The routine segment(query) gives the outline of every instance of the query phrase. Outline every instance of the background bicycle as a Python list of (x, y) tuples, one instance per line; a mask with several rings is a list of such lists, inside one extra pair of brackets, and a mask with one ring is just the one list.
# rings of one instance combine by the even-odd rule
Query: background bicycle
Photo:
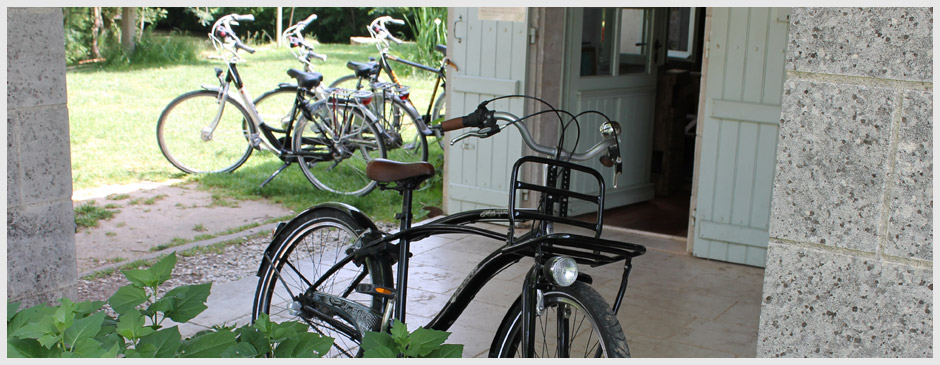
[[(380, 126), (369, 110), (363, 107), (373, 99), (369, 91), (349, 91), (339, 90), (321, 95), (318, 101), (310, 100), (311, 90), (318, 90), (323, 75), (291, 69), (287, 73), (297, 81), (288, 122), (284, 124), (283, 117), (276, 118), (276, 126), (268, 125), (258, 112), (237, 69), (239, 61), (238, 50), (255, 51), (243, 44), (231, 27), (241, 21), (251, 21), (253, 16), (232, 14), (222, 17), (215, 23), (209, 36), (220, 55), (227, 60), (227, 70), (216, 69), (219, 87), (208, 87), (182, 95), (170, 103), (161, 115), (157, 125), (157, 137), (162, 153), (174, 166), (187, 173), (231, 172), (243, 164), (254, 149), (264, 149), (275, 152), (284, 164), (262, 183), (262, 187), (291, 164), (297, 162), (308, 179), (319, 188), (337, 193), (357, 195), (367, 194), (376, 184), (365, 176), (365, 165), (369, 160), (386, 156)], [(234, 83), (237, 93), (230, 89)]]
[[(446, 56), (446, 46), (439, 45), (435, 48), (445, 55), (440, 66), (436, 68), (395, 56), (390, 53), (389, 40), (401, 45), (401, 40), (393, 36), (387, 28), (387, 23), (403, 25), (404, 21), (387, 16), (377, 17), (369, 26), (368, 30), (379, 52), (379, 59), (363, 63), (350, 61), (346, 66), (355, 73), (338, 78), (329, 86), (351, 89), (358, 89), (369, 86), (376, 95), (386, 96), (384, 100), (392, 101), (382, 105), (385, 110), (379, 110), (376, 103), (375, 110), (386, 122), (388, 129), (398, 128), (406, 150), (411, 149), (411, 156), (406, 155), (397, 160), (408, 161), (415, 161), (418, 154), (424, 154), (419, 150), (428, 144), (427, 139), (432, 137), (443, 150), (442, 132), (430, 127), (434, 122), (439, 123), (445, 115), (445, 106), (446, 66), (456, 67)], [(402, 83), (388, 61), (394, 61), (435, 74), (434, 84), (425, 115), (421, 115), (409, 97), (410, 88)], [(387, 77), (388, 81), (383, 80), (382, 75), (383, 70)]]

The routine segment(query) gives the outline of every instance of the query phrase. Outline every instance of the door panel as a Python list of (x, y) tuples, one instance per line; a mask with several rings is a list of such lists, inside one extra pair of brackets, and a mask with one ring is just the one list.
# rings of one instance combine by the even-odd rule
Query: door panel
[(712, 18), (711, 33), (706, 52), (707, 60), (704, 115), (699, 117), (703, 124), (697, 193), (694, 219), (693, 255), (713, 259), (764, 267), (767, 244), (771, 194), (784, 74), (784, 55), (787, 34), (786, 9), (762, 8), (714, 8)]
[[(612, 170), (595, 161), (581, 162), (598, 170), (604, 176), (606, 185), (606, 209), (652, 199), (654, 195), (653, 184), (649, 181), (656, 85), (657, 60), (663, 60), (665, 52), (664, 47), (656, 48), (653, 44), (663, 44), (662, 33), (665, 11), (650, 9), (596, 8), (570, 8), (567, 12), (567, 33), (565, 92), (563, 99), (564, 109), (575, 114), (591, 110), (599, 111), (622, 125), (621, 154), (623, 161), (623, 172), (615, 189)], [(601, 140), (598, 129), (604, 119), (596, 116), (579, 117), (580, 129), (569, 128), (566, 132), (566, 141), (578, 141), (578, 151), (582, 151)], [(568, 214), (573, 215), (594, 211), (596, 206), (571, 202)], [(572, 187), (584, 192), (596, 194), (596, 188), (589, 188), (592, 184), (572, 178)], [(566, 143), (566, 149), (572, 149), (573, 143)]]
[[(520, 93), (524, 85), (527, 44), (526, 39), (526, 21), (486, 20), (480, 18), (480, 8), (449, 8), (449, 19), (448, 52), (452, 60), (458, 67), (458, 72), (448, 68), (448, 97), (447, 118), (464, 115), (473, 111), (481, 101), (498, 96)], [(521, 157), (523, 143), (518, 133), (512, 129), (486, 139), (468, 138), (452, 146), (445, 144), (445, 212), (450, 214), (468, 210), (495, 207), (505, 209), (508, 205), (509, 174), (513, 163)], [(507, 111), (519, 116), (523, 115), (523, 102), (519, 100), (493, 102), (487, 106), (492, 110)], [(460, 135), (460, 131), (446, 133), (447, 142)]]

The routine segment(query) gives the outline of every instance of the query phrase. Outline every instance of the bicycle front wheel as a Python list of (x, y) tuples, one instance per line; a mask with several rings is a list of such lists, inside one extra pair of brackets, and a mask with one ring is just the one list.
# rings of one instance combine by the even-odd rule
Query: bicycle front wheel
[(160, 150), (168, 161), (181, 171), (192, 174), (201, 173), (231, 172), (243, 164), (250, 156), (252, 148), (248, 138), (256, 132), (247, 112), (241, 105), (229, 99), (222, 105), (216, 91), (200, 90), (181, 95), (170, 103), (163, 111), (157, 123), (157, 137)]
[(375, 188), (377, 183), (366, 176), (365, 168), (368, 162), (376, 158), (386, 158), (386, 152), (381, 133), (377, 129), (375, 120), (357, 105), (338, 103), (334, 104), (322, 101), (311, 105), (310, 116), (314, 119), (300, 118), (295, 127), (293, 139), (293, 149), (297, 155), (298, 162), (307, 179), (320, 189), (343, 195), (365, 195)]
[(327, 295), (346, 299), (360, 304), (374, 313), (382, 313), (386, 301), (379, 297), (360, 293), (354, 290), (358, 284), (369, 284), (388, 288), (392, 287), (391, 265), (379, 257), (367, 257), (361, 266), (346, 259), (346, 250), (368, 229), (345, 213), (336, 209), (322, 209), (293, 220), (286, 228), (285, 232), (294, 232), (273, 242), (264, 259), (270, 261), (260, 276), (255, 296), (252, 321), (256, 320), (263, 312), (276, 322), (295, 321), (307, 324), (309, 330), (334, 339), (333, 348), (323, 357), (355, 357), (361, 355), (360, 348), (361, 338), (354, 325), (321, 300), (317, 300), (317, 296)]
[[(568, 287), (558, 287), (544, 293), (543, 301), (545, 310), (537, 314), (534, 326), (535, 338), (535, 357), (605, 357), (609, 358), (630, 356), (626, 340), (616, 316), (598, 293), (585, 283), (577, 282)], [(522, 357), (522, 306), (520, 297), (511, 307), (500, 326), (490, 350), (490, 357)]]

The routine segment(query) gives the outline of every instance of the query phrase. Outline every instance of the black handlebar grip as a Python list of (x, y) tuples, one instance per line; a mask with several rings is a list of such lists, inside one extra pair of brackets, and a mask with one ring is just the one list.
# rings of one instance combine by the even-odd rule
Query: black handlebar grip
[(241, 42), (236, 42), (235, 45), (236, 48), (239, 48), (244, 50), (252, 54), (255, 53), (255, 49), (252, 48), (248, 46)]

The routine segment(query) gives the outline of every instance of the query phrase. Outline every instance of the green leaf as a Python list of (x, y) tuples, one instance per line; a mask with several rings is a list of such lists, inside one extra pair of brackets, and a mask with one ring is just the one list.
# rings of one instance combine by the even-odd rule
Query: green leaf
[(165, 282), (171, 277), (172, 271), (177, 261), (175, 252), (166, 256), (148, 269), (135, 269), (121, 271), (124, 275), (134, 286), (142, 288), (149, 287), (154, 288)]
[(274, 351), (274, 357), (279, 358), (301, 358), (320, 357), (327, 352), (332, 345), (333, 338), (323, 337), (315, 333), (305, 332), (294, 337), (286, 339), (278, 344)]
[(122, 336), (133, 341), (154, 332), (153, 328), (145, 327), (146, 322), (145, 317), (138, 311), (134, 310), (126, 313), (120, 316), (116, 329), (117, 333)]
[(50, 358), (61, 357), (61, 352), (57, 348), (52, 350), (44, 348), (36, 339), (18, 339), (8, 338), (7, 357), (12, 358)]
[(40, 304), (23, 310), (15, 314), (12, 320), (8, 321), (7, 328), (8, 337), (12, 336), (22, 338), (38, 338), (39, 334), (28, 337), (23, 337), (23, 332), (19, 331), (26, 325), (39, 323), (44, 320), (47, 320), (51, 327), (51, 316), (55, 309), (44, 304)]
[(235, 345), (235, 335), (233, 332), (225, 331), (223, 332), (214, 332), (195, 337), (183, 344), (181, 348), (181, 357), (190, 358), (209, 358), (218, 357), (227, 349)]
[(295, 337), (308, 331), (308, 324), (297, 322), (283, 322), (274, 324), (270, 334), (269, 335), (272, 341), (278, 342)]
[(172, 272), (177, 262), (176, 252), (172, 252), (148, 269), (152, 273), (155, 283), (154, 287), (159, 285), (165, 282), (171, 278)]
[(151, 307), (158, 308), (170, 319), (178, 323), (184, 323), (195, 317), (206, 309), (205, 303), (210, 293), (211, 287), (211, 283), (204, 283), (206, 284), (181, 286), (173, 289), (168, 292)]
[(270, 335), (274, 328), (274, 324), (270, 320), (268, 314), (262, 313), (255, 321), (252, 327), (258, 329), (262, 334), (266, 335)]
[(453, 344), (442, 344), (441, 347), (429, 353), (426, 357), (431, 358), (461, 358), (463, 351), (463, 345)]
[[(267, 336), (253, 326), (246, 325), (240, 328), (235, 331), (238, 337), (238, 341), (241, 343), (246, 343), (252, 346), (257, 354), (266, 354), (271, 351), (271, 346), (266, 337)], [(256, 324), (259, 322), (256, 319)]]
[(139, 305), (147, 301), (148, 297), (144, 289), (130, 285), (127, 285), (120, 288), (109, 298), (108, 302), (114, 311), (119, 314), (123, 314), (135, 308)]
[(74, 310), (78, 317), (84, 317), (88, 315), (92, 314), (100, 310), (106, 301), (83, 301), (85, 302), (76, 303)]
[(55, 326), (60, 333), (71, 326), (75, 318), (74, 303), (67, 298), (62, 298), (60, 301), (60, 306), (56, 310), (52, 318)]
[(236, 344), (235, 346), (230, 347), (221, 353), (220, 357), (225, 358), (254, 358), (259, 356), (260, 354), (256, 351), (255, 347), (248, 343), (241, 342)]
[(179, 349), (181, 344), (181, 335), (177, 326), (175, 326), (154, 332), (140, 338), (139, 346), (153, 346), (153, 357), (164, 358), (174, 357)]
[(112, 358), (116, 356), (116, 350), (112, 346), (112, 350), (115, 350), (114, 354), (112, 355), (110, 350), (106, 348), (99, 342), (91, 338), (81, 338), (71, 347), (72, 353), (78, 357), (87, 358), (95, 358), (110, 357)]
[(42, 346), (48, 349), (52, 349), (56, 344), (58, 344), (61, 339), (61, 335), (52, 333), (46, 333), (40, 336), (36, 339)]
[(7, 317), (7, 323), (9, 323), (17, 313), (17, 309), (18, 310), (21, 303), (17, 302), (8, 302)]
[(449, 336), (449, 333), (425, 328), (419, 328), (409, 335), (409, 344), (403, 353), (409, 357), (425, 357), (434, 350), (440, 347)]
[(142, 289), (148, 287), (155, 287), (156, 279), (154, 275), (151, 271), (144, 269), (133, 269), (129, 270), (122, 270), (122, 274), (130, 281), (132, 286)]
[[(126, 348), (127, 344), (124, 338), (115, 332), (117, 326), (111, 326), (111, 329), (106, 332), (99, 332), (99, 336), (93, 338), (102, 344), (102, 347), (107, 348), (113, 349), (117, 352), (115, 354), (123, 352)], [(101, 331), (105, 331), (104, 329)]]
[(390, 330), (392, 339), (398, 344), (397, 349), (403, 352), (403, 350), (407, 348), (408, 344), (408, 338), (409, 334), (407, 329), (407, 325), (396, 319), (394, 320)]
[(303, 334), (302, 333), (301, 337), (307, 337), (303, 340), (310, 343), (313, 348), (314, 352), (318, 353), (318, 357), (321, 357), (327, 354), (332, 347), (334, 340), (332, 337), (322, 336), (316, 333), (311, 332), (307, 332)]
[(18, 329), (13, 333), (13, 337), (19, 338), (38, 339), (44, 335), (58, 333), (51, 316), (41, 317), (37, 322), (27, 323)]
[(99, 312), (93, 315), (75, 320), (72, 326), (65, 330), (64, 336), (65, 344), (71, 346), (77, 343), (78, 340), (84, 338), (91, 338), (98, 334), (106, 316), (106, 312)]
[(361, 347), (364, 351), (364, 357), (369, 358), (393, 358), (398, 356), (400, 352), (397, 345), (392, 336), (386, 333), (367, 331), (364, 335)]

